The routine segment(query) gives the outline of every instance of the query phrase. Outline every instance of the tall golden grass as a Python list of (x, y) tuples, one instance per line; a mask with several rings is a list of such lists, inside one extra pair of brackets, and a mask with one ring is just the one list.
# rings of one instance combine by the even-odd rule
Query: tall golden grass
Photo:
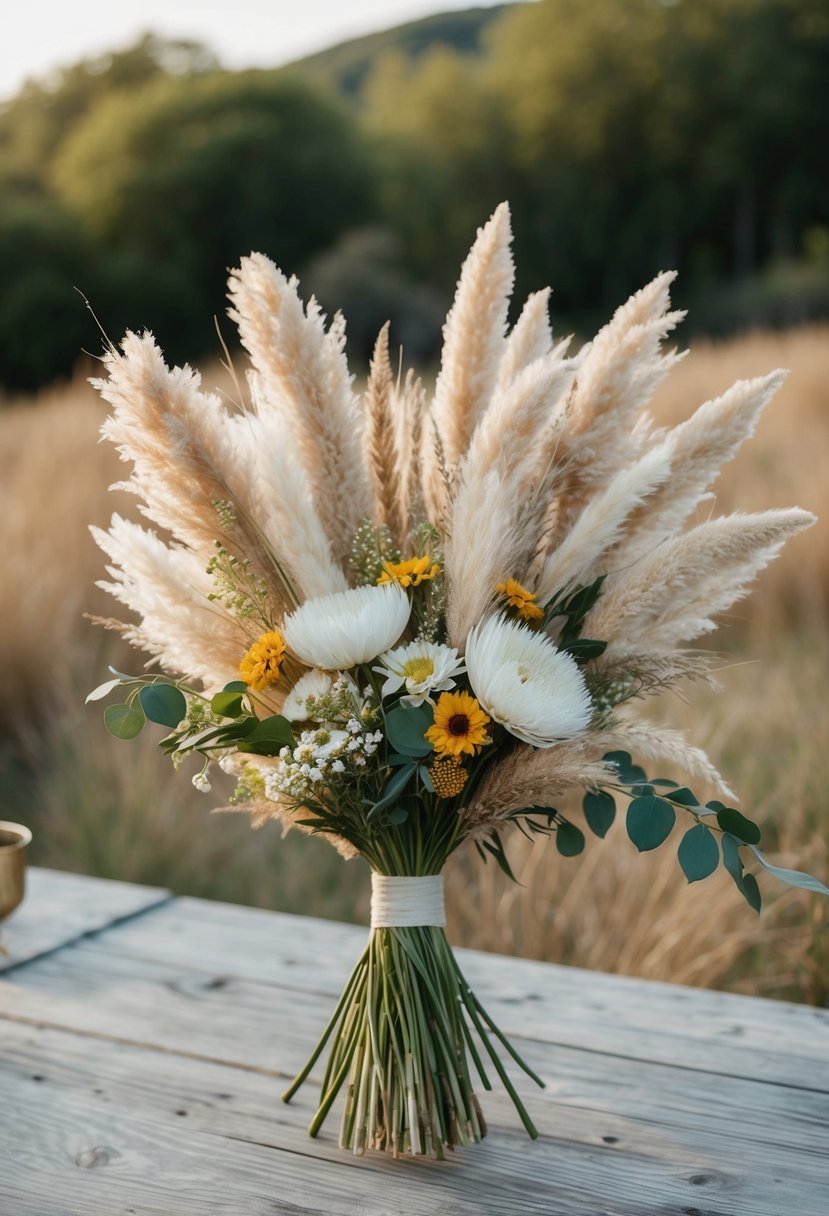
[[(87, 534), (87, 523), (105, 524), (112, 509), (129, 510), (129, 502), (106, 491), (122, 470), (109, 447), (95, 442), (105, 409), (81, 378), (32, 402), (10, 402), (0, 413), (0, 504), (6, 532), (4, 579), (0, 580), (0, 650), (4, 680), (0, 709), (0, 771), (5, 811), (32, 826), (41, 863), (171, 886), (177, 890), (348, 919), (364, 915), (367, 902), (362, 862), (343, 863), (325, 843), (268, 829), (254, 835), (244, 817), (207, 814), (223, 791), (201, 796), (160, 757), (149, 735), (128, 746), (105, 735), (97, 706), (83, 708), (84, 692), (104, 678), (106, 662), (131, 670), (137, 659), (112, 636), (93, 629), (81, 614), (110, 612), (106, 598), (92, 587), (104, 560)], [(778, 859), (829, 879), (829, 773), (827, 704), (829, 564), (829, 326), (776, 334), (758, 334), (718, 345), (698, 344), (658, 392), (656, 407), (660, 421), (677, 421), (739, 379), (787, 366), (792, 372), (754, 437), (721, 476), (713, 511), (797, 504), (815, 511), (823, 520), (762, 574), (753, 597), (738, 604), (715, 639), (723, 657), (719, 693), (702, 688), (648, 707), (703, 746), (741, 792), (743, 807), (762, 822)], [(767, 900), (761, 919), (750, 912), (724, 872), (689, 890), (677, 866), (674, 843), (640, 858), (618, 822), (604, 842), (590, 840), (582, 858), (565, 861), (552, 846), (512, 841), (511, 855), (521, 886), (510, 884), (493, 865), (482, 867), (475, 853), (455, 857), (448, 886), (451, 933), (458, 943), (641, 976), (823, 1002), (829, 997), (829, 911), (822, 900), (761, 881)]]

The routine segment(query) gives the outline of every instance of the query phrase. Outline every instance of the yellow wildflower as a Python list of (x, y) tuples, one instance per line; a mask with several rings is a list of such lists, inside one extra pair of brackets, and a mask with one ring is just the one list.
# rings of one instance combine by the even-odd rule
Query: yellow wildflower
[(543, 609), (534, 602), (537, 598), (536, 594), (529, 591), (515, 579), (509, 579), (504, 582), (499, 582), (496, 586), (496, 591), (506, 599), (508, 606), (514, 608), (523, 620), (539, 620), (543, 618)]
[(477, 700), (465, 691), (457, 692), (445, 692), (441, 694), (434, 711), (434, 724), (425, 732), (425, 736), (433, 745), (439, 757), (467, 754), (474, 755), (489, 741), (486, 728), (490, 721), (489, 717), (481, 708)]
[(446, 756), (435, 759), (429, 766), (428, 771), (436, 793), (439, 797), (448, 798), (456, 796), (461, 793), (468, 779), (468, 773), (461, 763), (459, 757)]
[(277, 682), (285, 650), (285, 642), (280, 632), (274, 630), (264, 633), (248, 650), (239, 665), (239, 671), (245, 682), (255, 691), (262, 691)]
[(440, 571), (440, 566), (432, 560), (431, 556), (427, 554), (421, 557), (416, 557), (396, 563), (385, 561), (383, 565), (383, 571), (377, 581), (380, 585), (392, 583), (397, 583), (404, 588), (420, 585), (422, 582), (433, 579)]

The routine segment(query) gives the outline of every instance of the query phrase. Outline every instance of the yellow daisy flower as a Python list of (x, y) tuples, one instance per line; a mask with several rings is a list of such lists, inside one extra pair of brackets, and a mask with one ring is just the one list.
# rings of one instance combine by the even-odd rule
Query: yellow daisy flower
[(481, 708), (477, 700), (465, 691), (441, 693), (434, 712), (434, 723), (425, 733), (425, 737), (432, 743), (439, 757), (448, 756), (475, 755), (489, 740), (486, 729), (491, 719)]
[(239, 671), (246, 684), (256, 691), (262, 691), (277, 682), (285, 650), (285, 642), (279, 631), (270, 631), (263, 634), (248, 650), (239, 665)]
[(515, 579), (509, 579), (496, 585), (496, 591), (506, 599), (508, 605), (516, 610), (519, 616), (524, 620), (538, 620), (543, 618), (543, 609), (534, 602), (537, 598), (536, 594), (532, 593)]
[(416, 557), (396, 563), (385, 561), (383, 565), (383, 571), (377, 581), (381, 585), (395, 582), (404, 588), (419, 585), (423, 582), (434, 578), (440, 572), (440, 566), (432, 560), (431, 556), (427, 554), (421, 557)]

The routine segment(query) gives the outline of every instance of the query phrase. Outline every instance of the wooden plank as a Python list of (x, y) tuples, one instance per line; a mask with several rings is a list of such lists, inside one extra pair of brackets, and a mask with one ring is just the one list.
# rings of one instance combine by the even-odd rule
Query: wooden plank
[(27, 870), (26, 897), (21, 906), (0, 928), (0, 972), (9, 970), (77, 939), (169, 900), (169, 892), (151, 887), (30, 866)]
[[(29, 967), (12, 983), (0, 984), (0, 1009), (5, 1017), (151, 1047), (175, 1054), (271, 1075), (274, 1098), (303, 1063), (329, 1014), (329, 997), (236, 979), (108, 951), (98, 939), (77, 945)], [(829, 1123), (829, 1095), (807, 1089), (718, 1076), (696, 1069), (629, 1059), (619, 1054), (615, 1041), (596, 1038), (591, 1051), (515, 1037), (515, 1044), (548, 1086), (541, 1092), (524, 1076), (516, 1073), (517, 1084), (534, 1117), (543, 1121), (549, 1108), (588, 1110), (598, 1122), (622, 1120), (659, 1128), (685, 1146), (713, 1154), (723, 1142), (750, 1157), (759, 1168), (786, 1148), (816, 1157), (822, 1171)], [(489, 1122), (512, 1129), (518, 1126), (517, 1115), (496, 1088), (495, 1096), (486, 1095), (484, 1106)], [(641, 1144), (641, 1133), (626, 1140)]]
[[(460, 949), (456, 953), (471, 985), (505, 1032), (570, 1046), (610, 1048), (630, 1057), (811, 1087), (825, 1085), (829, 1068), (815, 1071), (815, 1061), (829, 1061), (829, 1011), (788, 1003), (622, 977)], [(366, 928), (192, 899), (180, 899), (142, 920), (122, 926), (102, 939), (105, 946), (138, 957), (155, 958), (186, 969), (197, 959), (199, 968), (213, 971), (216, 978), (241, 977), (336, 997), (364, 944)]]
[[(715, 1153), (690, 1147), (658, 1126), (627, 1127), (622, 1121), (591, 1124), (589, 1114), (548, 1106), (540, 1140), (531, 1145), (520, 1132), (500, 1131), (446, 1163), (389, 1161), (377, 1153), (358, 1159), (336, 1150), (331, 1131), (316, 1141), (306, 1137), (292, 1110), (274, 1103), (272, 1081), (261, 1074), (65, 1032), (8, 1024), (4, 1029), (0, 1118), (0, 1196), (13, 1216), (110, 1216), (117, 1211), (142, 1216), (278, 1216), (388, 1216), (391, 1211), (417, 1216), (657, 1216), (775, 1216), (795, 1210), (799, 1216), (825, 1216), (824, 1194), (810, 1157), (787, 1148), (766, 1157), (758, 1170), (747, 1164), (740, 1146)], [(618, 1140), (604, 1131), (614, 1126)]]

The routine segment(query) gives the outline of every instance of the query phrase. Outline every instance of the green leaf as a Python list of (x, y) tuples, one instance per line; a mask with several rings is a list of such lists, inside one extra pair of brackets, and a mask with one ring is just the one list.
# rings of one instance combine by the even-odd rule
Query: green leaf
[(576, 826), (565, 820), (559, 823), (555, 834), (557, 849), (562, 856), (569, 857), (581, 854), (585, 846), (585, 837), (581, 830)]
[(172, 728), (176, 728), (187, 715), (187, 705), (185, 697), (178, 688), (166, 682), (143, 686), (138, 694), (141, 706), (148, 720)]
[(368, 819), (373, 820), (379, 812), (394, 802), (406, 787), (417, 769), (416, 763), (410, 762), (408, 766), (399, 768), (391, 777), (386, 785), (381, 797), (371, 808), (368, 813)]
[(724, 832), (728, 832), (738, 839), (748, 844), (759, 844), (761, 837), (761, 832), (759, 826), (735, 809), (725, 807), (717, 812), (717, 822)]
[(668, 792), (663, 796), (672, 802), (685, 807), (699, 807), (700, 805), (698, 798), (688, 787), (679, 787)]
[(116, 678), (101, 684), (89, 693), (85, 700), (85, 704), (102, 699), (106, 696), (122, 683), (121, 678)]
[(792, 886), (817, 893), (829, 895), (829, 889), (815, 878), (805, 873), (772, 865), (754, 844), (747, 845), (757, 858), (761, 865), (771, 874), (779, 880)]
[(607, 647), (607, 642), (598, 640), (583, 638), (577, 638), (558, 648), (562, 651), (570, 655), (579, 663), (584, 663), (603, 654)]
[(193, 735), (184, 736), (177, 749), (180, 753), (192, 750), (196, 750), (209, 743), (214, 746), (220, 746), (227, 742), (240, 740), (249, 735), (258, 727), (259, 721), (255, 716), (251, 715), (217, 726), (212, 726)]
[(431, 743), (424, 738), (425, 731), (433, 724), (434, 719), (432, 706), (425, 704), (417, 707), (400, 704), (396, 706), (385, 715), (386, 734), (390, 744), (397, 752), (410, 757), (423, 757), (433, 750)]
[(435, 788), (428, 769), (424, 764), (419, 767), (419, 774), (422, 782), (427, 791), (434, 794), (435, 792)]
[(647, 777), (645, 771), (640, 767), (633, 764), (629, 753), (625, 751), (613, 751), (603, 755), (603, 762), (615, 766), (619, 775), (619, 783), (627, 785), (634, 785), (647, 783)]
[(650, 778), (650, 784), (658, 787), (674, 789), (678, 788), (678, 783), (670, 779), (660, 778)]
[(600, 838), (604, 838), (607, 832), (614, 821), (616, 813), (615, 799), (608, 792), (600, 791), (587, 793), (583, 800), (583, 808), (586, 821), (591, 831)]
[(670, 834), (675, 822), (676, 814), (673, 806), (662, 798), (654, 794), (645, 797), (635, 798), (630, 804), (627, 811), (626, 824), (628, 835), (640, 852), (649, 851), (659, 846)]
[(248, 685), (242, 680), (236, 680), (230, 682), (224, 686), (223, 692), (239, 692), (244, 693), (248, 691)]
[(273, 715), (259, 721), (252, 731), (241, 739), (237, 746), (239, 751), (262, 755), (277, 755), (283, 746), (294, 747), (295, 741), (291, 724), (287, 719), (280, 715)]
[(678, 857), (680, 865), (689, 883), (699, 881), (707, 877), (717, 869), (720, 857), (718, 844), (713, 834), (706, 825), (699, 823), (690, 828), (684, 835), (678, 849)]
[(754, 875), (750, 873), (743, 874), (742, 884), (743, 892), (747, 901), (755, 912), (760, 913), (762, 904), (762, 899), (760, 890), (756, 879)]
[(409, 812), (406, 808), (398, 805), (391, 808), (387, 817), (387, 821), (390, 826), (399, 826), (407, 820)]
[(238, 718), (244, 713), (243, 700), (244, 692), (237, 689), (233, 690), (226, 689), (212, 696), (211, 703), (211, 709), (213, 713), (219, 716), (231, 718)]
[(143, 728), (145, 723), (145, 716), (141, 708), (122, 704), (116, 704), (107, 707), (104, 712), (104, 723), (107, 730), (114, 737), (125, 740), (131, 739), (137, 736)]
[(511, 868), (498, 832), (494, 828), (490, 834), (490, 840), (485, 840), (481, 842), (482, 846), (490, 855), (494, 857), (499, 867), (502, 871), (509, 879), (517, 884), (517, 880)]

